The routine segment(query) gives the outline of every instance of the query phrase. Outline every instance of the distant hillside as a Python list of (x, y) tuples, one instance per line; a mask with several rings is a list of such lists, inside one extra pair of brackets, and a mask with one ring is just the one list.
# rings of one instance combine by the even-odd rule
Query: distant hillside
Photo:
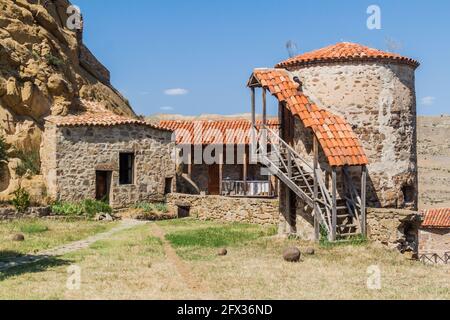
[(434, 117), (419, 117), (418, 122), (418, 143), (420, 199), (419, 203), (421, 209), (426, 208), (450, 207), (450, 116), (438, 116)]

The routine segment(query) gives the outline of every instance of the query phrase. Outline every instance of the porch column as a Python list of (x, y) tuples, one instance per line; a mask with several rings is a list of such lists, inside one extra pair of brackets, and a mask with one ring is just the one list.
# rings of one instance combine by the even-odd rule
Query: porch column
[(253, 86), (251, 89), (251, 106), (252, 120), (252, 124), (253, 128), (255, 127), (256, 123), (256, 104), (255, 89)]
[(246, 145), (244, 149), (243, 162), (243, 172), (244, 190), (245, 194), (247, 195), (248, 190), (247, 186), (248, 174), (248, 154), (247, 147)]
[(263, 88), (262, 90), (262, 94), (263, 112), (263, 125), (266, 125), (267, 123), (267, 104), (266, 93), (266, 89)]
[(333, 167), (332, 170), (332, 224), (331, 237), (331, 241), (336, 241), (337, 237), (337, 171), (336, 167)]
[(219, 164), (219, 195), (222, 195), (223, 187), (223, 174), (224, 156), (224, 151), (223, 149), (220, 155)]
[(316, 241), (320, 241), (320, 214), (318, 206), (318, 191), (319, 191), (317, 171), (318, 169), (318, 141), (316, 136), (314, 136), (313, 146), (314, 158), (314, 191), (314, 221), (315, 239)]
[(191, 146), (190, 155), (189, 153), (188, 169), (188, 175), (190, 179), (192, 179), (193, 165), (193, 149)]
[(367, 168), (366, 166), (362, 166), (361, 191), (361, 231), (363, 235), (363, 236), (367, 236), (367, 222), (366, 215), (366, 198), (367, 178)]

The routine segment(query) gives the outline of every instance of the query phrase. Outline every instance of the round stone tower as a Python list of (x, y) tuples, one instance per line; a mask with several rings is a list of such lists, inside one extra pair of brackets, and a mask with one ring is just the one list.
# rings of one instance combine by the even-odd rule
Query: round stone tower
[(419, 65), (417, 61), (395, 54), (385, 52), (352, 43), (341, 43), (295, 57), (280, 63), (275, 67), (287, 69), (302, 82), (302, 89), (309, 98), (322, 107), (327, 108), (332, 112), (345, 117), (361, 140), (369, 158), (368, 205), (376, 207), (417, 209), (418, 195), (417, 153), (415, 71)]

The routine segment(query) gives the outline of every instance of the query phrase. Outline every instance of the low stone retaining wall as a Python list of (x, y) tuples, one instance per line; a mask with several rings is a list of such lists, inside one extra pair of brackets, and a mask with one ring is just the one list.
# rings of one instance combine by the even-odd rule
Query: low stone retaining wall
[(416, 212), (407, 210), (389, 209), (381, 209), (369, 208), (367, 214), (367, 224), (368, 238), (373, 241), (381, 243), (393, 249), (397, 249), (403, 253), (409, 252), (417, 256), (419, 239), (419, 229), (421, 222), (421, 216)]
[(45, 217), (51, 215), (51, 208), (49, 207), (32, 207), (26, 210), (24, 213), (20, 213), (15, 210), (15, 208), (10, 207), (6, 207), (4, 208), (0, 208), (0, 220), (6, 220), (24, 218), (38, 218)]
[(178, 194), (169, 194), (167, 197), (167, 202), (169, 209), (177, 212), (178, 207), (190, 207), (190, 215), (198, 217), (201, 220), (218, 220), (228, 222), (235, 222), (250, 223), (264, 225), (277, 225), (279, 222), (279, 204), (278, 199), (242, 198), (236, 198), (217, 196), (205, 196)]

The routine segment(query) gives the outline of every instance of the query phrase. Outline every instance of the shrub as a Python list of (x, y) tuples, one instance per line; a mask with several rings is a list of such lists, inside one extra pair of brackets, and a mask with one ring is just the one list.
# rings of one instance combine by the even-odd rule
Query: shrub
[(35, 150), (28, 151), (22, 150), (15, 150), (13, 154), (15, 158), (21, 159), (21, 163), (17, 166), (16, 170), (16, 174), (22, 178), (29, 170), (32, 175), (40, 175), (40, 167), (41, 165), (40, 160), (40, 156), (39, 151)]
[(68, 216), (79, 216), (83, 214), (83, 209), (81, 205), (80, 204), (65, 202), (55, 202), (51, 207), (53, 213), (57, 215)]
[(111, 214), (112, 212), (112, 208), (106, 203), (101, 201), (91, 200), (90, 201), (89, 199), (82, 202), (83, 211), (87, 216), (92, 217), (99, 213), (106, 213)]
[(0, 162), (4, 161), (8, 161), (8, 157), (7, 152), (8, 149), (5, 141), (3, 137), (1, 135), (0, 137)]
[(14, 194), (14, 198), (12, 199), (12, 203), (18, 212), (22, 213), (26, 211), (30, 206), (30, 196), (28, 192), (24, 189), (20, 187), (12, 194)]
[(55, 66), (56, 67), (60, 66), (64, 64), (64, 61), (57, 57), (51, 54), (47, 54), (46, 56), (45, 54), (45, 58), (49, 65)]
[(112, 209), (107, 203), (99, 201), (93, 200), (88, 199), (78, 203), (64, 202), (57, 202), (52, 205), (52, 212), (57, 215), (68, 216), (82, 216), (84, 215), (91, 218), (95, 216), (96, 214), (101, 213), (107, 213), (112, 214)]

